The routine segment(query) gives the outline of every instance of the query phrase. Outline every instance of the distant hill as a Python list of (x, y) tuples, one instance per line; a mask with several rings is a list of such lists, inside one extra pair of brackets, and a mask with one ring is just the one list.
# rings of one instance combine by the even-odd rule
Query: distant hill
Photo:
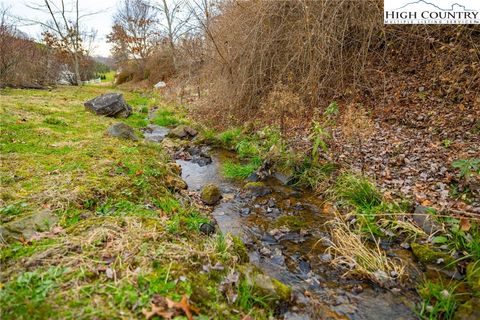
[(115, 63), (113, 59), (114, 58), (108, 57), (98, 56), (94, 56), (93, 59), (98, 62), (106, 65), (113, 69), (115, 67)]

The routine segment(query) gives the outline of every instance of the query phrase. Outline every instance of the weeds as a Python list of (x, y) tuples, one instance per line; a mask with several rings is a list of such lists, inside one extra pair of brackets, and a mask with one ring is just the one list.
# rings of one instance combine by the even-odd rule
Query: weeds
[(367, 212), (378, 206), (382, 203), (381, 195), (372, 183), (365, 178), (354, 174), (344, 174), (338, 178), (335, 187), (335, 194), (344, 202), (363, 212)]
[(2, 315), (7, 318), (38, 319), (43, 319), (54, 315), (51, 305), (47, 300), (47, 296), (58, 286), (58, 279), (66, 270), (60, 267), (52, 267), (44, 271), (39, 269), (32, 272), (25, 272), (19, 275), (15, 280), (8, 283), (5, 287), (0, 290), (0, 302), (2, 306)]
[(241, 130), (237, 128), (238, 129), (233, 129), (225, 131), (219, 134), (217, 137), (222, 146), (228, 149), (232, 149), (235, 145), (237, 140), (241, 134)]
[(268, 296), (262, 296), (255, 294), (254, 289), (246, 280), (242, 280), (239, 284), (237, 289), (237, 293), (238, 297), (237, 300), (237, 305), (244, 310), (251, 310), (254, 306), (267, 307), (269, 300)]
[(419, 316), (423, 319), (433, 320), (436, 319), (441, 319), (448, 320), (453, 318), (456, 308), (458, 307), (457, 294), (455, 293), (457, 286), (452, 284), (446, 285), (429, 281), (424, 281), (418, 288), (418, 292), (423, 300), (418, 311)]
[(157, 110), (155, 114), (155, 118), (152, 120), (154, 124), (161, 126), (172, 126), (180, 124), (180, 122), (177, 117), (173, 114), (173, 112), (166, 110)]
[(459, 173), (460, 177), (468, 178), (476, 174), (480, 176), (480, 159), (477, 159), (473, 158), (471, 159), (465, 159), (457, 160), (452, 163), (452, 166), (460, 171)]
[(233, 179), (245, 179), (251, 174), (259, 167), (259, 163), (252, 163), (252, 162), (245, 164), (240, 164), (231, 162), (227, 162), (223, 164), (222, 171), (223, 175), (228, 178)]

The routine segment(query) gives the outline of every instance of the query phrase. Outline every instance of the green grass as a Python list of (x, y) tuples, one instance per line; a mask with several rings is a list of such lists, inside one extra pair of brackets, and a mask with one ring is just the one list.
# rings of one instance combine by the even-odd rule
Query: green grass
[(237, 290), (238, 297), (237, 300), (237, 305), (241, 308), (245, 310), (249, 310), (256, 306), (264, 307), (268, 307), (269, 301), (269, 297), (260, 295), (255, 292), (253, 287), (245, 280), (241, 280)]
[(171, 126), (175, 125), (180, 124), (180, 120), (175, 116), (173, 112), (166, 110), (158, 110), (155, 114), (155, 118), (153, 119), (153, 123), (160, 126)]
[(440, 319), (448, 320), (453, 319), (454, 313), (458, 306), (458, 300), (456, 292), (457, 287), (455, 285), (439, 283), (428, 281), (424, 281), (418, 288), (418, 292), (422, 299), (418, 312), (420, 318), (423, 319), (433, 320)]
[(378, 206), (382, 203), (382, 198), (380, 192), (376, 189), (375, 185), (365, 178), (361, 176), (347, 173), (339, 177), (335, 186), (335, 193), (341, 200), (357, 209), (361, 211), (368, 211)]
[(234, 147), (238, 138), (240, 137), (241, 133), (241, 129), (235, 128), (236, 129), (231, 129), (223, 132), (217, 135), (217, 138), (223, 147), (230, 149)]
[[(59, 87), (51, 91), (9, 89), (0, 91), (0, 124), (2, 131), (0, 138), (1, 159), (0, 174), (2, 185), (0, 192), (1, 205), (0, 212), (1, 223), (9, 223), (19, 216), (49, 209), (55, 212), (64, 231), (60, 234), (45, 234), (47, 238), (26, 243), (12, 242), (0, 244), (1, 280), (0, 299), (2, 319), (42, 319), (49, 318), (78, 319), (142, 318), (142, 308), (147, 308), (154, 294), (161, 294), (172, 299), (178, 299), (184, 294), (194, 299), (199, 297), (198, 288), (209, 292), (193, 303), (201, 309), (203, 318), (217, 318), (240, 319), (248, 313), (255, 318), (266, 319), (265, 307), (258, 305), (248, 310), (230, 306), (218, 288), (226, 273), (231, 272), (238, 264), (233, 247), (226, 239), (220, 254), (213, 238), (199, 233), (199, 225), (210, 220), (207, 213), (193, 204), (189, 198), (173, 194), (166, 181), (173, 176), (166, 164), (171, 161), (159, 144), (116, 139), (104, 135), (105, 131), (112, 123), (123, 121), (137, 128), (148, 124), (145, 111), (158, 101), (158, 97), (148, 94), (124, 92), (125, 97), (135, 110), (128, 119), (115, 119), (100, 117), (86, 111), (83, 102), (106, 92), (117, 91), (107, 86), (93, 86)], [(220, 260), (226, 269), (214, 276), (201, 273), (203, 265), (214, 264)], [(161, 124), (172, 124), (181, 122), (176, 113), (160, 112)]]
[(259, 163), (253, 163), (251, 162), (246, 164), (242, 164), (231, 162), (227, 162), (223, 164), (222, 171), (223, 175), (228, 178), (233, 179), (245, 179), (251, 174), (259, 167)]
[(294, 173), (294, 177), (295, 185), (301, 187), (306, 187), (316, 191), (323, 190), (323, 191), (328, 187), (330, 187), (325, 184), (329, 181), (337, 167), (335, 164), (327, 162), (328, 163), (316, 164), (314, 165), (310, 164), (306, 164), (301, 167), (301, 169)]
[(3, 319), (13, 318), (20, 319), (43, 319), (48, 317), (52, 317), (56, 314), (47, 298), (48, 294), (59, 286), (58, 280), (66, 270), (60, 267), (51, 267), (45, 271), (38, 269), (32, 272), (25, 272), (20, 274), (12, 281), (8, 283), (0, 292), (0, 303), (2, 306)]
[(107, 83), (113, 83), (115, 79), (116, 71), (112, 70), (113, 71), (110, 71), (104, 74), (106, 78), (101, 80), (102, 82)]

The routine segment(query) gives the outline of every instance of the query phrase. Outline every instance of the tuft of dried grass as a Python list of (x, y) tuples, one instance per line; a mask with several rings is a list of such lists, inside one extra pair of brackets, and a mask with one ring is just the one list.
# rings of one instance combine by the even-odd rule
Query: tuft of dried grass
[(351, 230), (347, 221), (337, 213), (335, 218), (329, 223), (331, 228), (331, 245), (328, 250), (336, 257), (332, 261), (333, 265), (345, 267), (348, 269), (344, 276), (355, 274), (362, 276), (384, 287), (392, 287), (396, 282), (405, 279), (405, 267), (401, 261), (395, 261), (387, 256), (385, 252), (380, 247), (377, 240), (373, 244), (369, 243), (358, 234)]

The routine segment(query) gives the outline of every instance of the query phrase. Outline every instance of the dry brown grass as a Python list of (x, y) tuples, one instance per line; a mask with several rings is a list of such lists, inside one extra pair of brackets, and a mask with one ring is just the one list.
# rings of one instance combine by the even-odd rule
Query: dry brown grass
[(329, 250), (334, 254), (335, 258), (331, 264), (348, 268), (344, 275), (354, 274), (365, 277), (378, 284), (385, 287), (389, 287), (394, 285), (405, 278), (405, 267), (401, 261), (395, 261), (387, 256), (385, 252), (380, 247), (378, 241), (370, 243), (360, 235), (351, 230), (348, 223), (340, 214), (336, 214), (336, 217), (330, 222), (332, 243)]
[[(316, 108), (322, 110), (334, 99), (348, 101), (352, 98), (371, 99), (378, 104), (386, 105), (392, 98), (391, 91), (399, 88), (389, 84), (396, 79), (417, 79), (426, 77), (444, 90), (446, 95), (468, 100), (472, 97), (472, 85), (479, 83), (478, 70), (475, 65), (480, 59), (478, 43), (479, 28), (470, 26), (384, 26), (383, 21), (383, 2), (379, 0), (340, 1), (322, 0), (315, 1), (302, 0), (298, 1), (226, 1), (208, 27), (205, 48), (200, 60), (204, 61), (202, 91), (207, 97), (194, 113), (200, 118), (227, 125), (239, 125), (252, 118), (270, 114), (265, 109), (274, 113), (276, 106), (267, 102), (280, 83), (288, 92), (300, 98), (311, 116)], [(445, 54), (450, 48), (456, 48), (455, 53)], [(466, 84), (463, 88), (454, 84), (459, 81)], [(474, 76), (464, 78), (465, 72)], [(297, 114), (290, 117), (300, 119)], [(457, 95), (462, 92), (471, 94)]]

